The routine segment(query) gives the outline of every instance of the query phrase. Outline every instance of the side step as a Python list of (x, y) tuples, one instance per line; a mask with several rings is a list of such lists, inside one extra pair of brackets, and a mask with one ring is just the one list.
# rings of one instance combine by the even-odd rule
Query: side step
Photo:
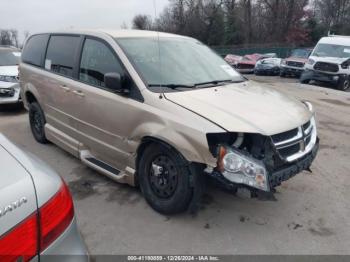
[(87, 158), (86, 159), (86, 160), (94, 165), (95, 165), (117, 176), (120, 174), (120, 171), (109, 165), (95, 158), (91, 157)]
[(80, 151), (80, 158), (82, 162), (91, 168), (107, 176), (117, 182), (125, 184), (128, 184), (132, 186), (135, 186), (135, 182), (134, 175), (135, 174), (134, 170), (127, 167), (124, 171), (119, 170), (108, 164), (96, 158), (91, 154), (89, 150), (84, 150)]

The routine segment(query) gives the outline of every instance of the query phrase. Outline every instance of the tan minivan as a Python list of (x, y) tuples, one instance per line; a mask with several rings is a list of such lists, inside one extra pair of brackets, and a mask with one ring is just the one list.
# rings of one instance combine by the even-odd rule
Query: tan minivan
[(156, 210), (162, 213), (175, 213), (185, 211), (199, 190), (201, 180), (205, 173), (229, 188), (246, 187), (254, 191), (272, 191), (284, 181), (310, 167), (318, 151), (318, 139), (312, 104), (287, 97), (276, 91), (247, 80), (210, 49), (195, 39), (171, 34), (142, 31), (123, 30), (119, 31), (71, 31), (35, 34), (26, 41), (20, 66), (20, 80), (22, 96), (29, 113), (30, 127), (35, 138), (39, 143), (53, 142), (80, 159), (87, 165), (119, 182), (135, 186), (139, 185), (148, 203)]

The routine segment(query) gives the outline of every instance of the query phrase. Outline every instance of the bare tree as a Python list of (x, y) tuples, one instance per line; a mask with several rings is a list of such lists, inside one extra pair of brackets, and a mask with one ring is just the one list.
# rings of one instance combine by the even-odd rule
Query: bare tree
[(152, 20), (149, 16), (145, 15), (138, 15), (136, 16), (135, 16), (132, 22), (133, 28), (135, 29), (144, 30), (148, 30), (152, 29)]
[[(247, 46), (256, 43), (270, 44), (274, 43), (294, 45), (312, 44), (311, 41), (315, 42), (329, 30), (342, 34), (350, 33), (350, 0), (169, 0), (169, 4), (154, 22), (148, 16), (142, 15), (136, 16), (133, 21), (133, 27), (143, 29), (155, 28), (158, 30), (191, 36), (200, 40), (209, 45), (234, 44), (242, 44)], [(311, 13), (309, 7), (314, 7)]]

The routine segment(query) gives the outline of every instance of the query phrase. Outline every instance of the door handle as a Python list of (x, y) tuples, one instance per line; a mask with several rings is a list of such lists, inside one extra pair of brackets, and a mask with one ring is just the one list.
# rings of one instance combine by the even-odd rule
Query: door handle
[(83, 97), (86, 95), (80, 90), (74, 90), (73, 93), (78, 96)]
[(62, 90), (63, 89), (65, 92), (69, 92), (70, 90), (70, 88), (65, 85), (62, 85), (60, 86)]

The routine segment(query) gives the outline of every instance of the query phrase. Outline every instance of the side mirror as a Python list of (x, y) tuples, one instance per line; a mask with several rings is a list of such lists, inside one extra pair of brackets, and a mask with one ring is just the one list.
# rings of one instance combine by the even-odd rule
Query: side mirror
[(122, 76), (118, 73), (106, 73), (104, 76), (105, 87), (108, 89), (109, 89), (116, 92), (116, 93), (127, 94), (129, 93), (129, 89), (125, 87), (125, 82)]

